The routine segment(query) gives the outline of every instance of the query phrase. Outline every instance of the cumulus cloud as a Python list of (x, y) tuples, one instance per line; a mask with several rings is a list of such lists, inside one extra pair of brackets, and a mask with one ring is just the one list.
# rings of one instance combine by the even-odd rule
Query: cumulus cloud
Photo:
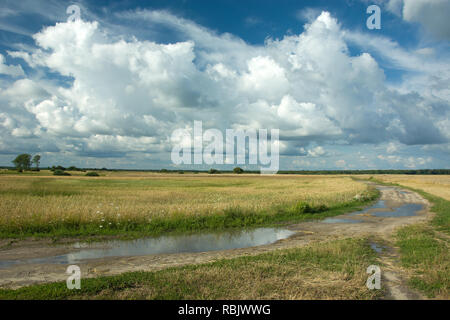
[(449, 40), (450, 38), (450, 23), (448, 18), (450, 14), (450, 2), (447, 0), (416, 0), (412, 1), (402, 0), (389, 0), (386, 4), (387, 10), (401, 17), (406, 21), (420, 23), (428, 33), (434, 36), (435, 38)]
[(382, 155), (378, 155), (378, 157), (377, 158), (381, 160), (386, 161), (392, 165), (398, 164), (402, 164), (404, 167), (411, 168), (425, 167), (425, 166), (433, 161), (432, 157), (412, 157), (414, 156), (405, 157), (394, 155), (387, 155), (389, 156)]
[[(33, 37), (38, 48), (8, 53), (13, 57), (20, 58), (34, 70), (48, 70), (72, 81), (69, 86), (29, 78), (2, 85), (0, 93), (0, 130), (4, 145), (31, 138), (39, 147), (91, 156), (122, 156), (133, 153), (156, 154), (168, 152), (170, 136), (174, 130), (191, 126), (194, 120), (202, 120), (205, 128), (280, 129), (281, 154), (318, 157), (326, 155), (325, 149), (319, 145), (338, 141), (353, 144), (363, 143), (376, 144), (395, 140), (407, 145), (449, 142), (449, 135), (447, 87), (439, 89), (441, 78), (437, 79), (435, 93), (420, 90), (414, 92), (387, 86), (382, 68), (369, 52), (353, 56), (348, 48), (348, 41), (359, 42), (360, 35), (344, 30), (330, 13), (324, 12), (307, 24), (303, 33), (274, 40), (269, 38), (263, 46), (250, 45), (230, 34), (218, 34), (191, 21), (160, 11), (130, 11), (116, 15), (121, 19), (144, 22), (163, 26), (178, 33), (180, 41), (169, 43), (121, 37), (96, 21), (79, 21), (60, 23), (47, 27)], [(407, 66), (423, 74), (440, 64), (418, 64), (423, 53), (415, 53)], [(402, 62), (408, 55), (397, 45), (379, 38)], [(305, 151), (312, 142), (319, 146)], [(347, 164), (341, 160), (335, 164), (342, 167)]]
[(427, 31), (439, 38), (450, 40), (450, 22), (448, 18), (450, 15), (450, 2), (447, 0), (417, 0), (413, 1), (404, 1), (403, 12), (403, 18), (407, 21), (421, 23)]
[(326, 155), (326, 152), (322, 146), (318, 146), (310, 150), (308, 150), (308, 155), (312, 157), (320, 157)]

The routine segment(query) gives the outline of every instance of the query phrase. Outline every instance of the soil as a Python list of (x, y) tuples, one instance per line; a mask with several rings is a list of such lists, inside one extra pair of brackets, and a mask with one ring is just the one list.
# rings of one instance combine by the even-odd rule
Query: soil
[[(386, 208), (369, 210), (362, 214), (349, 214), (333, 217), (337, 219), (346, 219), (359, 220), (359, 223), (326, 223), (319, 221), (305, 222), (291, 225), (287, 228), (297, 233), (288, 238), (268, 245), (249, 248), (193, 253), (160, 254), (143, 256), (121, 257), (112, 257), (88, 260), (78, 264), (81, 268), (82, 278), (89, 278), (101, 275), (115, 275), (132, 271), (153, 271), (171, 267), (211, 262), (219, 259), (236, 257), (246, 255), (255, 255), (274, 250), (300, 247), (311, 243), (353, 237), (364, 237), (375, 239), (384, 245), (393, 243), (392, 234), (400, 227), (425, 221), (431, 218), (432, 214), (429, 210), (429, 202), (416, 193), (396, 187), (389, 187), (377, 185)], [(67, 280), (66, 265), (48, 264), (22, 264), (0, 269), (0, 287), (13, 289), (32, 284), (48, 282), (63, 281)], [(56, 246), (51, 240), (1, 240), (0, 245), (0, 260), (9, 260), (26, 259), (64, 254), (74, 251), (73, 246), (69, 244)], [(388, 247), (379, 254), (380, 265), (382, 270), (382, 284), (387, 290), (387, 299), (422, 299), (423, 297), (406, 286), (405, 273), (397, 267), (398, 256), (396, 248)], [(385, 211), (394, 209), (407, 203), (423, 204), (423, 209), (413, 216), (391, 217), (377, 217), (370, 214), (376, 211)]]

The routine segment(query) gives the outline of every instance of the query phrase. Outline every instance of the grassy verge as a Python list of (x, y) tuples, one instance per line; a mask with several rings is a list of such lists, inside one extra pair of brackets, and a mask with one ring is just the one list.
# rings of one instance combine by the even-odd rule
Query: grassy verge
[(424, 225), (414, 225), (400, 229), (396, 236), (397, 240), (396, 244), (400, 247), (401, 262), (402, 266), (413, 272), (410, 278), (409, 283), (411, 287), (421, 290), (428, 298), (435, 298), (435, 297), (448, 299), (450, 286), (450, 264), (449, 243), (445, 239), (441, 239), (430, 226)]
[(431, 298), (441, 298), (448, 299), (450, 288), (450, 252), (449, 247), (450, 223), (450, 201), (443, 199), (420, 190), (393, 183), (386, 183), (373, 179), (371, 180), (384, 185), (399, 186), (416, 192), (428, 200), (432, 205), (431, 210), (435, 215), (430, 223), (408, 226), (400, 229), (396, 235), (396, 244), (400, 249), (400, 257), (402, 266), (409, 270), (412, 274), (409, 281), (411, 287), (418, 289)]
[(382, 296), (382, 290), (367, 290), (365, 283), (367, 279), (366, 267), (376, 263), (376, 254), (365, 239), (347, 239), (311, 245), (307, 247), (274, 251), (259, 255), (220, 260), (212, 263), (172, 268), (154, 272), (138, 272), (126, 273), (116, 276), (81, 279), (81, 290), (67, 290), (65, 282), (28, 286), (15, 290), (0, 290), (0, 299), (372, 299)]
[(171, 233), (189, 233), (207, 231), (219, 231), (238, 228), (247, 228), (267, 226), (278, 226), (301, 221), (320, 219), (358, 210), (362, 207), (372, 202), (379, 197), (379, 191), (375, 189), (369, 189), (360, 199), (338, 204), (331, 207), (320, 205), (314, 206), (304, 202), (300, 202), (292, 206), (281, 205), (259, 212), (243, 209), (238, 207), (226, 209), (223, 214), (214, 214), (194, 216), (190, 215), (177, 214), (166, 217), (158, 217), (148, 220), (137, 220), (125, 221), (121, 223), (105, 221), (101, 227), (96, 223), (91, 223), (72, 221), (56, 221), (46, 224), (38, 223), (34, 224), (29, 221), (25, 224), (7, 225), (0, 225), (0, 238), (52, 237), (54, 238), (63, 237), (117, 236), (128, 238), (134, 238), (146, 236), (156, 236)]

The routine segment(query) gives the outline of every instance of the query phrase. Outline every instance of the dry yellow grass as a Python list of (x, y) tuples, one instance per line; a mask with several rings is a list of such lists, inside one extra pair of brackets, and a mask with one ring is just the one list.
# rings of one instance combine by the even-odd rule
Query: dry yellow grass
[(374, 177), (384, 182), (392, 183), (396, 183), (417, 189), (420, 189), (426, 192), (443, 198), (450, 201), (450, 175), (375, 175)]
[(156, 217), (168, 217), (181, 214), (191, 216), (216, 214), (230, 208), (238, 208), (255, 212), (260, 212), (278, 205), (293, 204), (303, 200), (312, 205), (324, 204), (329, 206), (350, 201), (355, 195), (364, 193), (367, 189), (366, 185), (353, 181), (349, 177), (335, 176), (271, 176), (249, 175), (219, 175), (195, 174), (190, 175), (143, 173), (111, 173), (106, 177), (93, 178), (76, 176), (69, 177), (0, 175), (0, 225), (20, 225), (30, 221), (41, 224), (55, 223), (68, 220), (83, 223), (92, 223), (105, 224), (131, 220), (148, 221)]

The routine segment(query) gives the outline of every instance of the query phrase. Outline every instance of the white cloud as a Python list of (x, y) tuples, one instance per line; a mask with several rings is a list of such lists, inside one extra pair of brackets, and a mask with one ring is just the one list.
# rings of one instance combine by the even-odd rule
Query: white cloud
[(449, 40), (450, 38), (450, 22), (448, 18), (450, 15), (450, 2), (447, 0), (389, 0), (386, 4), (386, 9), (391, 12), (401, 17), (406, 21), (420, 23), (428, 33), (434, 36), (435, 38)]
[(387, 147), (386, 150), (389, 153), (394, 153), (398, 151), (398, 145), (392, 142), (390, 142)]
[(337, 160), (335, 163), (336, 166), (342, 168), (346, 167), (347, 165), (346, 161), (341, 159), (342, 160)]
[(323, 147), (319, 146), (316, 147), (312, 149), (308, 150), (308, 155), (312, 157), (320, 157), (326, 155), (326, 152)]
[(438, 38), (450, 40), (450, 22), (448, 17), (450, 16), (450, 1), (446, 0), (416, 0), (412, 1), (404, 1), (403, 10), (403, 19), (410, 22), (418, 22), (422, 24), (426, 30)]
[[(0, 131), (3, 143), (15, 143), (20, 139), (37, 139), (38, 145), (83, 154), (163, 153), (167, 151), (167, 141), (174, 129), (191, 127), (193, 120), (202, 120), (205, 128), (280, 128), (281, 151), (290, 155), (299, 154), (317, 157), (327, 154), (321, 145), (330, 141), (342, 141), (346, 143), (381, 143), (394, 140), (407, 144), (434, 143), (449, 139), (449, 126), (445, 119), (448, 103), (444, 76), (437, 79), (434, 91), (419, 90), (415, 92), (386, 85), (384, 73), (375, 58), (368, 52), (353, 57), (346, 44), (350, 41), (363, 45), (362, 34), (344, 30), (328, 12), (323, 12), (307, 26), (303, 34), (286, 36), (278, 40), (268, 39), (264, 45), (253, 46), (232, 35), (218, 34), (192, 22), (162, 11), (137, 11), (117, 14), (120, 19), (148, 22), (150, 26), (161, 25), (179, 34), (180, 41), (168, 44), (134, 38), (126, 39), (97, 22), (80, 21), (59, 23), (33, 35), (38, 48), (9, 53), (12, 57), (21, 58), (32, 68), (39, 71), (46, 70), (74, 79), (68, 87), (42, 79), (21, 79), (12, 83), (0, 83), (1, 121)], [(399, 66), (430, 75), (445, 69), (442, 62), (435, 60), (425, 63), (424, 52), (411, 54), (387, 38), (376, 38), (367, 46), (371, 48), (380, 44)], [(346, 166), (345, 160), (339, 160), (335, 165)], [(311, 142), (315, 147), (306, 151)]]
[(14, 77), (19, 77), (24, 75), (25, 74), (21, 66), (19, 65), (6, 65), (5, 62), (5, 58), (1, 53), (0, 55), (0, 74), (3, 74), (8, 75)]
[(423, 167), (427, 164), (432, 163), (433, 159), (432, 157), (412, 157), (414, 156), (405, 157), (394, 155), (390, 155), (386, 156), (382, 155), (378, 155), (377, 158), (381, 160), (386, 161), (392, 165), (398, 164), (402, 164), (404, 167), (411, 168)]
[(403, 4), (403, 0), (389, 0), (386, 4), (386, 6), (387, 10), (397, 15), (397, 16), (401, 16), (402, 14)]

